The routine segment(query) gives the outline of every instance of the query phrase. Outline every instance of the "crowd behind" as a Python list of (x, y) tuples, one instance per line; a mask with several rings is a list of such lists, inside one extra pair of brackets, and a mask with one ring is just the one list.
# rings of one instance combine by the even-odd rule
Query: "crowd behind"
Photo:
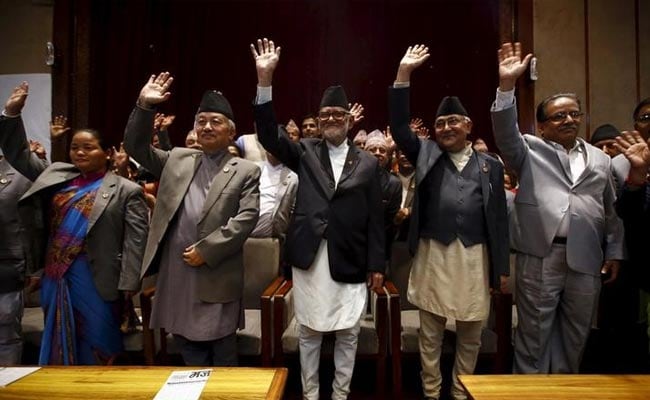
[(25, 81), (10, 93), (0, 119), (0, 232), (0, 365), (16, 365), (22, 361), (21, 321), (24, 293), (39, 289), (45, 322), (38, 364), (108, 364), (123, 351), (122, 336), (129, 328), (133, 297), (141, 288), (142, 278), (158, 274), (151, 326), (172, 333), (187, 365), (237, 365), (236, 330), (244, 327), (242, 245), (248, 237), (275, 237), (283, 244), (281, 273), (293, 279), (295, 312), (299, 324), (301, 375), (304, 399), (318, 398), (320, 346), (323, 332), (336, 332), (333, 398), (348, 397), (361, 316), (367, 312), (367, 289), (379, 288), (390, 275), (391, 248), (395, 242), (406, 242), (413, 256), (407, 300), (418, 307), (421, 327), (419, 334), (424, 397), (437, 399), (441, 394), (440, 354), (446, 319), (456, 320), (457, 338), (451, 395), (456, 399), (466, 398), (456, 376), (474, 372), (492, 291), (514, 292), (518, 315), (513, 366), (514, 373), (578, 373), (591, 334), (599, 353), (613, 356), (598, 372), (648, 373), (648, 315), (650, 311), (650, 269), (644, 249), (649, 235), (650, 97), (630, 110), (632, 130), (622, 132), (608, 123), (594, 130), (588, 143), (577, 135), (585, 116), (575, 93), (558, 93), (537, 106), (537, 136), (518, 132), (515, 85), (530, 61), (518, 43), (506, 43), (498, 50), (499, 84), (491, 111), (496, 149), (488, 149), (459, 98), (447, 95), (439, 104), (430, 125), (409, 111), (410, 75), (430, 58), (426, 45), (408, 47), (389, 90), (389, 125), (363, 130), (364, 107), (349, 101), (342, 86), (327, 88), (317, 112), (279, 125), (272, 107), (272, 80), (282, 49), (266, 38), (250, 46), (258, 78), (254, 110), (256, 132), (237, 135), (234, 112), (225, 96), (216, 90), (205, 91), (183, 146), (173, 147), (169, 137), (176, 117), (155, 111), (172, 95), (173, 78), (167, 71), (153, 76), (143, 85), (119, 146), (109, 146), (98, 131), (87, 128), (70, 129), (64, 116), (56, 116), (50, 124), (51, 142), (70, 140), (69, 154), (53, 154), (49, 163), (42, 145), (27, 138), (20, 112), (28, 101), (29, 86)]

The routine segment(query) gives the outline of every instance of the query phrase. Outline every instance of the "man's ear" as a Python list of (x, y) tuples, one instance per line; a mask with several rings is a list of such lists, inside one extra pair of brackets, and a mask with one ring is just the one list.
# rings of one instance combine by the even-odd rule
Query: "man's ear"
[(473, 124), (472, 120), (468, 117), (467, 116), (467, 121), (466, 121), (468, 128), (469, 131), (468, 136), (471, 134), (473, 126)]

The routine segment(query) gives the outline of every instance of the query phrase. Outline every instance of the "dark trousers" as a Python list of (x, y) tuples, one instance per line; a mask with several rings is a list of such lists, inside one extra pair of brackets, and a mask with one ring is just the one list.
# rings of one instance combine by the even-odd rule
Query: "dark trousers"
[(192, 341), (180, 335), (174, 335), (174, 338), (179, 348), (185, 364), (189, 366), (238, 366), (237, 337), (236, 332), (219, 339), (208, 341)]

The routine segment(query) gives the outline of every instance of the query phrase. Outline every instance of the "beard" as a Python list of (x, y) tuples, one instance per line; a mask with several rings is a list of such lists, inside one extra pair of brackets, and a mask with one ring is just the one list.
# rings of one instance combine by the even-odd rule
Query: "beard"
[(338, 145), (344, 141), (346, 137), (348, 128), (348, 123), (346, 122), (344, 126), (338, 127), (340, 126), (330, 126), (321, 128), (322, 137), (330, 143), (336, 145)]

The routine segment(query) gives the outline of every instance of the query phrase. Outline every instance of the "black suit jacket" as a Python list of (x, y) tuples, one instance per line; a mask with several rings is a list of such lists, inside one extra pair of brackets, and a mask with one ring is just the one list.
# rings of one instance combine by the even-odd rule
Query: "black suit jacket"
[(626, 184), (621, 188), (621, 193), (616, 203), (616, 211), (623, 221), (625, 232), (625, 241), (628, 253), (628, 258), (624, 264), (628, 270), (634, 285), (646, 291), (650, 291), (650, 265), (648, 265), (647, 252), (648, 240), (650, 236), (648, 232), (648, 226), (650, 226), (650, 186), (646, 185), (642, 189), (632, 190)]
[[(509, 236), (507, 210), (503, 180), (503, 167), (499, 161), (482, 153), (475, 152), (473, 157), (478, 157), (478, 164), (481, 171), (480, 177), (483, 196), (484, 214), (487, 231), (489, 256), (490, 260), (490, 286), (499, 288), (499, 275), (509, 275)], [(419, 231), (420, 185), (443, 153), (434, 140), (419, 140), (409, 127), (410, 112), (409, 95), (409, 88), (389, 88), (390, 123), (392, 135), (397, 145), (416, 168), (416, 187), (409, 230), (409, 248), (412, 254), (415, 252), (419, 236)]]
[(365, 281), (368, 271), (384, 272), (384, 229), (381, 185), (379, 179), (380, 168), (375, 158), (350, 143), (350, 148), (336, 190), (326, 141), (322, 139), (303, 139), (298, 143), (292, 142), (282, 127), (277, 124), (271, 102), (253, 106), (258, 138), (264, 148), (298, 174), (299, 182), (295, 208), (287, 235), (286, 250), (286, 261), (297, 268), (308, 269), (312, 265), (321, 240), (327, 238), (330, 270), (333, 279), (340, 282), (357, 283)]

